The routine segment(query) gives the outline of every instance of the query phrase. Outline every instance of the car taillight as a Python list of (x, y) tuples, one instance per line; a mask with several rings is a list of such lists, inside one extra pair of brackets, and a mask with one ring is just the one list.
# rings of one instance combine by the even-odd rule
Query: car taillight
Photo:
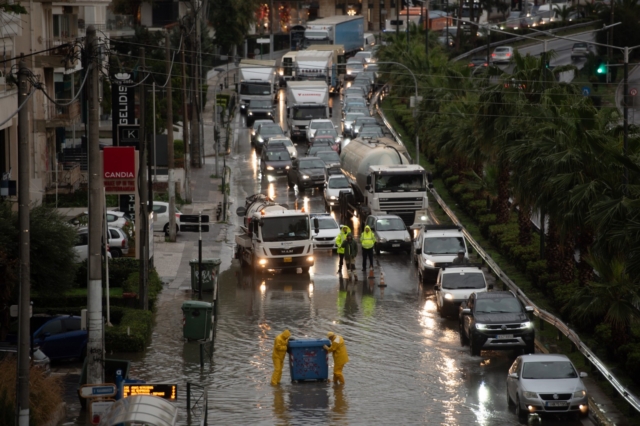
[(126, 239), (123, 239), (121, 243), (121, 247), (126, 247), (126, 241), (127, 243)]
[(494, 53), (492, 53), (492, 57), (495, 57), (497, 55)]
[(512, 55), (509, 53), (507, 53), (506, 56), (509, 57)]

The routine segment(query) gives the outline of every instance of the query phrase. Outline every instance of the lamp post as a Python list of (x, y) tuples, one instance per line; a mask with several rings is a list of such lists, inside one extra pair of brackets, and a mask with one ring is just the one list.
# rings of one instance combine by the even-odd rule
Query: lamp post
[(378, 65), (385, 64), (397, 65), (402, 67), (408, 71), (411, 75), (414, 81), (415, 97), (413, 114), (414, 116), (415, 141), (416, 147), (416, 164), (420, 164), (420, 150), (418, 133), (417, 128), (417, 123), (418, 93), (418, 89), (417, 80), (415, 74), (405, 65), (401, 63), (390, 61), (385, 61), (383, 62), (377, 62)]

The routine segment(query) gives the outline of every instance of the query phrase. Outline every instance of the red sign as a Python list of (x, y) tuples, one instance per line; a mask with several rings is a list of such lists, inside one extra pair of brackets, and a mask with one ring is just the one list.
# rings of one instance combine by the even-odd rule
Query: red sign
[(115, 179), (135, 179), (135, 147), (105, 147), (103, 151), (104, 159), (103, 164), (104, 180)]

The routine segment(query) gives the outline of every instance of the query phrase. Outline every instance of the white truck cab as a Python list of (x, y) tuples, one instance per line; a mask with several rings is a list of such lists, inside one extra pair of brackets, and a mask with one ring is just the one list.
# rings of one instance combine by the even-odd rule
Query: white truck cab
[(458, 315), (458, 309), (462, 302), (466, 301), (472, 293), (478, 293), (487, 291), (493, 289), (493, 284), (488, 285), (480, 265), (468, 264), (453, 264), (440, 268), (434, 289), (436, 297), (437, 310), (441, 317)]
[(419, 276), (423, 284), (427, 284), (432, 283), (436, 280), (441, 267), (450, 264), (456, 258), (459, 251), (464, 250), (467, 259), (469, 251), (461, 227), (453, 225), (424, 225), (418, 228), (418, 232), (413, 244), (414, 260), (417, 264)]

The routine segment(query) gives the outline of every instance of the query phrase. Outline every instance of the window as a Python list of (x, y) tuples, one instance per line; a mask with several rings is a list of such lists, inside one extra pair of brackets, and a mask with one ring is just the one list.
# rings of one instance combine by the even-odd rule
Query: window
[(51, 335), (59, 334), (59, 333), (63, 332), (62, 320), (58, 319), (54, 319), (56, 320), (52, 320), (45, 324), (41, 330), (40, 335), (47, 333)]
[(117, 239), (121, 238), (120, 234), (116, 230), (112, 229), (109, 230), (110, 238), (113, 239)]
[(553, 361), (551, 362), (526, 362), (523, 366), (522, 379), (567, 379), (576, 378), (579, 376), (570, 361)]
[(510, 297), (505, 297), (503, 298), (485, 299), (481, 299), (477, 301), (476, 312), (485, 313), (522, 313), (522, 308), (520, 304), (517, 299)]
[(84, 246), (88, 245), (88, 234), (86, 233), (82, 233), (77, 235), (77, 238), (75, 246)]
[(456, 255), (461, 250), (467, 251), (462, 237), (439, 237), (437, 238), (424, 238), (423, 251), (426, 254), (432, 254), (441, 255), (445, 254)]
[(167, 212), (167, 207), (163, 205), (158, 205), (154, 204), (153, 207), (153, 211), (158, 214)]
[(81, 328), (81, 319), (79, 318), (67, 318), (64, 320), (65, 330), (66, 331), (79, 331)]
[(406, 226), (402, 220), (398, 218), (392, 218), (388, 219), (380, 219), (377, 221), (376, 230), (381, 231), (390, 231), (405, 230)]

